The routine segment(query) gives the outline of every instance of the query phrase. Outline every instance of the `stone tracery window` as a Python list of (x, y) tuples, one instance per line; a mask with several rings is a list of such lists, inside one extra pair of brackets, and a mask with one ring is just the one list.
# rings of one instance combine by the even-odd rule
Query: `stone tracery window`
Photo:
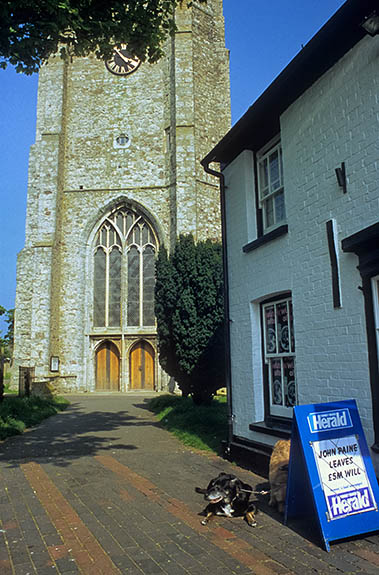
[(155, 258), (158, 247), (158, 239), (152, 226), (143, 215), (129, 208), (123, 207), (116, 209), (104, 220), (95, 236), (94, 259), (94, 327), (113, 328), (131, 326), (135, 327), (154, 326), (155, 322), (154, 309), (154, 282)]

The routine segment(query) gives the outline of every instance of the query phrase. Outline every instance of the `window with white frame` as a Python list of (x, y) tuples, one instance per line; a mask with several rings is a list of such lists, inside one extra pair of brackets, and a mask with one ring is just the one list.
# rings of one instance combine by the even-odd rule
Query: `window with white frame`
[(154, 306), (155, 258), (158, 247), (158, 241), (157, 236), (152, 226), (144, 216), (136, 211), (122, 207), (115, 210), (104, 219), (96, 234), (94, 249), (94, 308), (93, 321), (94, 327), (109, 328), (155, 326)]
[(293, 407), (297, 404), (297, 387), (295, 375), (295, 346), (292, 304), (291, 297), (287, 296), (277, 300), (262, 304), (263, 338), (263, 348), (265, 383), (268, 400), (269, 416), (292, 418)]
[(281, 142), (277, 142), (276, 144), (263, 150), (257, 154), (258, 173), (258, 186), (259, 206), (262, 210), (263, 230), (265, 232), (285, 222), (286, 218), (284, 196), (283, 167)]

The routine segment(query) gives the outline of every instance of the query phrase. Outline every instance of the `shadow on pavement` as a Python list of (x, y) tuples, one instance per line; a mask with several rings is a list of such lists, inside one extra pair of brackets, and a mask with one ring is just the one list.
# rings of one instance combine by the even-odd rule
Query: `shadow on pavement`
[(155, 426), (155, 422), (142, 419), (130, 414), (127, 410), (113, 412), (96, 410), (88, 413), (82, 405), (73, 401), (67, 410), (47, 419), (36, 427), (28, 430), (22, 435), (10, 437), (0, 444), (0, 462), (13, 466), (30, 461), (40, 461), (54, 459), (54, 463), (61, 466), (69, 465), (71, 460), (85, 456), (94, 456), (100, 451), (134, 450), (138, 449), (137, 445), (120, 442), (128, 428), (132, 427)]

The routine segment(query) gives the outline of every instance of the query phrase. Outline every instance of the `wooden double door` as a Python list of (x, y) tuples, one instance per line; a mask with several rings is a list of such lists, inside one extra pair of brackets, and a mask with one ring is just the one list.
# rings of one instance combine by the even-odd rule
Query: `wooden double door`
[[(155, 370), (154, 351), (153, 347), (147, 342), (143, 340), (133, 346), (129, 358), (129, 375), (130, 379), (128, 388), (132, 390), (154, 390), (154, 374)], [(117, 346), (112, 341), (105, 341), (99, 347), (96, 352), (96, 391), (120, 391), (120, 375), (121, 371), (120, 366), (120, 354)]]

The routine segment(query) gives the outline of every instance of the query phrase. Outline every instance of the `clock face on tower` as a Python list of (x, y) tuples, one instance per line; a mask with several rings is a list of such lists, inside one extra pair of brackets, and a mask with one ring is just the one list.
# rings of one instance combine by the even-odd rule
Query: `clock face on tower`
[(122, 76), (130, 74), (138, 68), (140, 64), (140, 60), (136, 57), (131, 55), (128, 50), (126, 44), (122, 44), (114, 47), (112, 56), (109, 60), (105, 62), (106, 68), (112, 73), (116, 75)]

